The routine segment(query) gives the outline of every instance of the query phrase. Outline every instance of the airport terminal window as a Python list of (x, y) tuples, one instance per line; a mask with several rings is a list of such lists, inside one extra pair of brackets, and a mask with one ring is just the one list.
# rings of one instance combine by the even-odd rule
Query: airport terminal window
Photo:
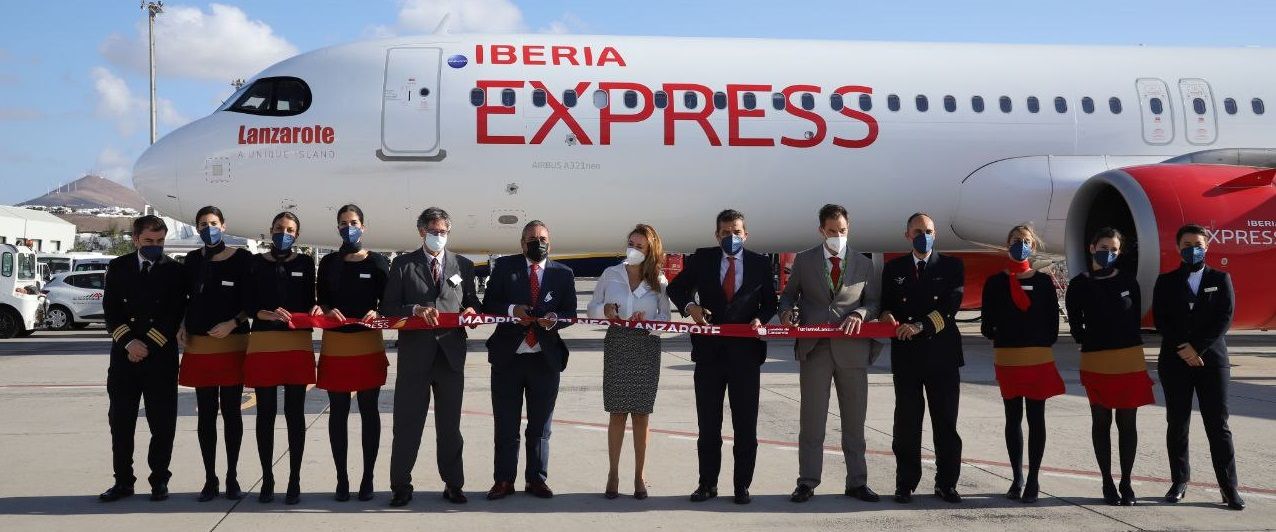
[(916, 109), (920, 112), (925, 112), (929, 109), (928, 98), (924, 95), (918, 95), (915, 99)]
[(742, 98), (742, 103), (744, 108), (748, 110), (752, 110), (756, 108), (757, 104), (757, 99), (755, 93), (743, 93)]
[(1034, 96), (1029, 96), (1027, 99), (1027, 108), (1030, 113), (1038, 113), (1040, 109), (1040, 106), (1038, 98)]
[(944, 107), (947, 112), (956, 112), (956, 101), (954, 96), (948, 95), (944, 97)]
[(716, 109), (725, 109), (727, 102), (726, 93), (718, 91), (714, 93), (713, 98), (713, 104)]
[(577, 105), (578, 97), (576, 91), (572, 89), (564, 90), (562, 101), (564, 105), (569, 108), (573, 108)]
[(784, 110), (787, 104), (786, 99), (784, 95), (780, 93), (772, 93), (772, 105), (775, 110)]
[(300, 114), (307, 110), (311, 103), (311, 92), (305, 82), (296, 77), (273, 77), (256, 80), (228, 109), (229, 111), (249, 114), (273, 116), (291, 116)]
[(1150, 99), (1149, 105), (1151, 112), (1155, 115), (1159, 115), (1163, 113), (1164, 109), (1163, 103), (1161, 99), (1155, 97)]
[(980, 96), (973, 96), (971, 99), (971, 106), (973, 111), (977, 113), (982, 113), (985, 109), (985, 103), (984, 99)]
[(1000, 108), (1003, 113), (1010, 113), (1012, 110), (1012, 101), (1010, 97), (1006, 96), (1001, 96), (999, 99), (999, 104)]
[(1087, 114), (1092, 114), (1095, 110), (1094, 102), (1092, 98), (1088, 97), (1083, 97), (1081, 101), (1082, 110)]
[(1121, 100), (1117, 97), (1113, 97), (1109, 99), (1109, 105), (1110, 111), (1114, 114), (1120, 114), (1123, 110)]
[(888, 109), (893, 112), (896, 112), (900, 110), (901, 106), (899, 96), (892, 94), (888, 96), (887, 101)]
[(637, 107), (638, 101), (638, 96), (636, 92), (632, 90), (626, 90), (623, 95), (623, 102), (626, 108), (633, 109)]
[(684, 106), (688, 109), (696, 109), (698, 106), (698, 96), (696, 92), (692, 91), (686, 91), (684, 94)]
[(540, 89), (535, 89), (532, 94), (532, 102), (535, 107), (543, 107), (547, 104), (546, 94), (544, 90)]
[(1265, 106), (1263, 100), (1260, 98), (1255, 98), (1251, 101), (1253, 112), (1257, 115), (1261, 115), (1265, 113)]
[(859, 106), (862, 111), (871, 111), (873, 104), (871, 95), (865, 94), (861, 94), (859, 98)]
[(592, 99), (593, 103), (596, 108), (601, 109), (609, 107), (609, 92), (602, 90), (596, 90), (593, 92)]
[(1057, 97), (1054, 99), (1054, 103), (1056, 111), (1061, 114), (1066, 113), (1068, 108), (1066, 99), (1062, 97)]
[(840, 111), (844, 108), (845, 104), (842, 94), (835, 93), (830, 96), (830, 107), (835, 111)]
[(656, 107), (662, 109), (666, 108), (668, 104), (668, 95), (663, 91), (658, 91), (654, 93), (654, 102)]
[(483, 105), (485, 100), (485, 90), (478, 88), (473, 88), (470, 93), (470, 101), (473, 106), (478, 107)]
[(803, 110), (813, 110), (815, 106), (814, 96), (809, 93), (803, 93), (800, 98), (800, 104)]
[(1200, 98), (1194, 98), (1192, 103), (1194, 112), (1199, 115), (1203, 115), (1207, 112), (1207, 108), (1204, 100)]
[(1225, 110), (1229, 115), (1233, 115), (1237, 114), (1238, 110), (1238, 106), (1235, 99), (1231, 98), (1226, 98), (1224, 101), (1224, 106)]
[(503, 106), (508, 107), (514, 107), (516, 100), (516, 95), (514, 90), (510, 88), (506, 88), (501, 91), (501, 101)]

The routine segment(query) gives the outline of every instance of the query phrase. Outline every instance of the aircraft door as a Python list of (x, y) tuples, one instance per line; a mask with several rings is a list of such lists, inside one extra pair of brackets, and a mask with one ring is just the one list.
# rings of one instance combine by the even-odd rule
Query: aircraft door
[(441, 48), (400, 47), (387, 50), (383, 98), (381, 142), (383, 154), (387, 156), (431, 157), (439, 155), (440, 141), (439, 85), (441, 62)]
[(1151, 78), (1142, 78), (1137, 80), (1137, 88), (1139, 96), (1143, 136), (1146, 143), (1154, 145), (1165, 145), (1173, 141), (1174, 136), (1173, 115), (1167, 85), (1163, 80)]
[(1217, 128), (1216, 111), (1209, 84), (1204, 79), (1181, 79), (1179, 84), (1184, 112), (1185, 121), (1184, 125), (1186, 138), (1191, 143), (1197, 145), (1207, 145), (1215, 142), (1217, 135)]

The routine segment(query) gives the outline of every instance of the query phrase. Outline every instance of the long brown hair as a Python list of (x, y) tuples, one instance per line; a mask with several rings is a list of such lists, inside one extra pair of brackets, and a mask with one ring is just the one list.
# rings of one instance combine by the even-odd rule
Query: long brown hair
[(661, 289), (659, 281), (665, 258), (660, 236), (652, 226), (645, 224), (639, 224), (626, 236), (640, 235), (646, 238), (648, 244), (644, 260), (639, 267), (643, 279), (653, 291), (659, 292)]

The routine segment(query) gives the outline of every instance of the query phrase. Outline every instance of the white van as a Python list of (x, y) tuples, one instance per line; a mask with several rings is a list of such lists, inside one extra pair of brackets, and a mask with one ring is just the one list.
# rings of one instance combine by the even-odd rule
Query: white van
[(0, 244), (0, 339), (27, 336), (31, 334), (38, 325), (43, 323), (46, 299), (40, 291), (36, 254), (26, 247), (9, 244)]
[(39, 254), (36, 261), (46, 266), (46, 270), (43, 274), (43, 279), (47, 281), (54, 275), (67, 272), (96, 271), (104, 271), (113, 256), (90, 252), (73, 252), (57, 254)]

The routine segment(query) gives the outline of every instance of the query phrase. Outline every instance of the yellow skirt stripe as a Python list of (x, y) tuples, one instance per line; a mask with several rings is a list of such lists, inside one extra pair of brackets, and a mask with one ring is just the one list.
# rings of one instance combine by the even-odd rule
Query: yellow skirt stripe
[(1080, 371), (1102, 374), (1121, 374), (1141, 372), (1145, 372), (1147, 367), (1142, 346), (1133, 346), (1125, 348), (1088, 352), (1083, 352), (1081, 358)]
[(322, 336), (321, 356), (356, 356), (385, 352), (385, 347), (381, 330), (373, 330), (354, 332), (339, 332), (325, 329)]
[(231, 334), (223, 338), (217, 338), (205, 335), (189, 335), (185, 352), (189, 354), (211, 354), (234, 353), (243, 353), (247, 351), (249, 339), (249, 334)]
[(1054, 360), (1052, 349), (1048, 347), (1022, 347), (1018, 348), (998, 348), (994, 349), (994, 364), (998, 366), (1030, 366), (1043, 364), (1055, 361)]
[(249, 334), (247, 349), (248, 354), (296, 351), (313, 351), (313, 345), (310, 331), (306, 329), (301, 331), (255, 331)]

